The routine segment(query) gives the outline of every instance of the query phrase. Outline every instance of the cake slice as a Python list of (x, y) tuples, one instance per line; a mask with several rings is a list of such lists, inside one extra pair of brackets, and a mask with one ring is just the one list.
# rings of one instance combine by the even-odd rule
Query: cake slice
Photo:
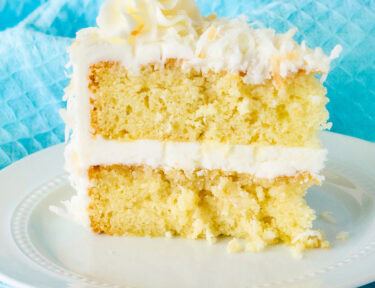
[(329, 70), (330, 61), (338, 55), (341, 49), (338, 45), (328, 57), (318, 48), (314, 50), (293, 40), (294, 29), (285, 34), (277, 34), (272, 30), (249, 25), (244, 18), (232, 19), (218, 19), (213, 15), (203, 18), (193, 0), (161, 1), (147, 1), (108, 0), (102, 7), (97, 20), (98, 28), (87, 28), (78, 32), (76, 40), (69, 49), (73, 69), (72, 82), (66, 91), (68, 102), (65, 120), (72, 133), (66, 151), (66, 167), (77, 193), (66, 205), (69, 215), (95, 232), (113, 235), (160, 236), (180, 236), (192, 239), (205, 238), (212, 240), (222, 236), (246, 239), (251, 249), (260, 250), (266, 246), (280, 243), (305, 248), (329, 246), (322, 234), (311, 229), (315, 214), (303, 198), (309, 186), (322, 182), (321, 174), (327, 151), (321, 148), (317, 135), (321, 129), (329, 128), (328, 119), (326, 91), (321, 82)]

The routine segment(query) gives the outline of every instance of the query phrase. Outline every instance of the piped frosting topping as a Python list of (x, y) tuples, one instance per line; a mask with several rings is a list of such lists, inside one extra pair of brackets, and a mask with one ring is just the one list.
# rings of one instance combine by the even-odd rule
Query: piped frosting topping
[(130, 0), (110, 0), (104, 3), (97, 18), (97, 23), (100, 30), (108, 37), (119, 37), (127, 39), (133, 37), (142, 38), (145, 40), (152, 41), (174, 39), (195, 38), (197, 33), (195, 28), (202, 24), (203, 19), (198, 8), (193, 1), (173, 0), (156, 1), (154, 0), (140, 0), (136, 1)]

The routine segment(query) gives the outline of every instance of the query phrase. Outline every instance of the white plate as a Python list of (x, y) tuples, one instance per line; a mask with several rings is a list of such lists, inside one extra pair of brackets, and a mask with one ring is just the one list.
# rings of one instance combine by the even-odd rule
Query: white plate
[[(326, 180), (323, 186), (312, 188), (307, 197), (308, 202), (318, 213), (331, 210), (337, 221), (334, 225), (318, 218), (314, 225), (324, 230), (333, 247), (328, 250), (309, 250), (301, 260), (293, 258), (288, 248), (281, 246), (270, 248), (260, 253), (227, 254), (225, 240), (211, 246), (205, 241), (194, 241), (179, 239), (110, 237), (103, 235), (95, 235), (68, 221), (55, 215), (48, 210), (48, 206), (69, 198), (73, 192), (63, 171), (63, 145), (52, 147), (21, 160), (0, 172), (0, 279), (17, 287), (154, 287), (296, 287), (300, 288), (325, 287), (355, 287), (375, 280), (375, 145), (358, 139), (331, 133), (322, 133), (322, 141), (329, 150), (329, 159), (324, 173)], [(336, 240), (336, 234), (341, 231), (349, 231), (349, 238), (345, 241)]]

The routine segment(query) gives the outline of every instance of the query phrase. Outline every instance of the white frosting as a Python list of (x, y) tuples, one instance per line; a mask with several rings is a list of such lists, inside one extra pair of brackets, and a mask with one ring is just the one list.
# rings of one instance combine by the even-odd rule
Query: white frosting
[[(296, 30), (292, 30), (285, 34), (276, 34), (272, 29), (255, 29), (242, 18), (232, 20), (203, 18), (193, 0), (109, 0), (103, 6), (97, 19), (99, 28), (86, 28), (77, 33), (77, 40), (69, 49), (74, 72), (72, 76), (73, 87), (66, 88), (67, 110), (62, 115), (67, 125), (67, 135), (72, 128), (73, 132), (66, 150), (66, 168), (70, 175), (71, 182), (78, 192), (70, 201), (64, 203), (69, 217), (88, 227), (90, 223), (86, 209), (89, 202), (87, 191), (89, 184), (87, 169), (92, 165), (130, 164), (191, 170), (201, 168), (250, 173), (256, 177), (271, 179), (280, 176), (293, 176), (300, 172), (307, 172), (319, 179), (319, 172), (323, 167), (326, 154), (326, 150), (272, 146), (265, 147), (234, 145), (225, 145), (193, 143), (163, 143), (158, 141), (142, 140), (134, 142), (119, 142), (93, 138), (90, 132), (90, 93), (88, 89), (88, 80), (89, 66), (99, 61), (119, 61), (132, 73), (138, 73), (143, 65), (150, 63), (163, 65), (167, 59), (174, 58), (181, 59), (182, 69), (196, 69), (204, 72), (211, 70), (216, 72), (227, 70), (233, 73), (242, 72), (244, 83), (262, 83), (265, 79), (285, 77), (300, 70), (315, 73), (327, 73), (332, 59), (338, 56), (341, 49), (338, 45), (329, 56), (324, 55), (320, 48), (313, 50), (307, 47), (304, 42), (299, 46), (292, 38)], [(246, 113), (246, 103), (244, 103), (241, 112)]]
[(205, 169), (220, 169), (226, 171), (234, 171), (242, 173), (248, 173), (256, 177), (270, 179), (280, 176), (293, 176), (301, 172), (307, 172), (317, 179), (322, 179), (319, 173), (324, 166), (327, 152), (325, 149), (295, 148), (276, 146), (235, 145), (215, 144), (205, 144), (194, 142), (163, 142), (155, 140), (140, 140), (132, 142), (119, 142), (100, 139), (80, 141), (74, 135), (66, 148), (66, 168), (71, 176), (71, 181), (78, 193), (69, 201), (64, 202), (66, 216), (89, 228), (89, 222), (86, 208), (89, 202), (87, 191), (89, 184), (87, 171), (90, 166), (97, 165), (111, 165), (115, 164), (134, 165), (146, 165), (156, 168), (172, 169), (170, 168), (183, 169), (189, 171), (200, 168)]
[(203, 20), (198, 8), (193, 1), (167, 0), (158, 1), (154, 0), (109, 0), (103, 4), (97, 19), (97, 23), (103, 34), (109, 37), (120, 37), (127, 38), (135, 34), (143, 36), (147, 35), (148, 40), (167, 39), (181, 38), (185, 35), (195, 34), (196, 32), (192, 25), (199, 25)]
[(258, 178), (272, 179), (281, 176), (294, 176), (300, 172), (309, 172), (314, 178), (319, 178), (319, 173), (324, 166), (326, 155), (326, 149), (295, 148), (276, 146), (237, 145), (215, 144), (192, 142), (163, 142), (156, 140), (140, 140), (129, 142), (122, 142), (99, 139), (89, 141), (82, 147), (73, 139), (68, 146), (68, 162), (72, 162), (76, 169), (80, 171), (86, 171), (90, 166), (122, 164), (127, 165), (146, 165), (155, 168), (161, 167), (167, 169), (173, 168), (191, 171), (198, 169), (219, 169), (225, 171), (233, 171), (250, 174)]
[(293, 29), (284, 34), (277, 34), (271, 29), (257, 29), (247, 23), (245, 17), (229, 20), (224, 18), (218, 19), (211, 19), (202, 17), (193, 0), (167, 0), (163, 1), (149, 0), (108, 0), (101, 8), (97, 21), (99, 27), (83, 29), (77, 33), (77, 40), (70, 49), (71, 56), (73, 63), (85, 59), (85, 63), (90, 64), (103, 60), (110, 61), (120, 61), (131, 73), (138, 73), (142, 66), (151, 63), (163, 65), (167, 59), (182, 59), (182, 68), (187, 70), (192, 69), (205, 72), (209, 70), (218, 72), (223, 70), (243, 74), (243, 81), (247, 83), (259, 84), (273, 77), (286, 77), (301, 70), (311, 73), (321, 73), (325, 75), (329, 71), (330, 61), (338, 56), (342, 49), (339, 45), (334, 48), (330, 56), (325, 55), (320, 48), (312, 49), (308, 48), (304, 42), (300, 45), (292, 39), (297, 30)]

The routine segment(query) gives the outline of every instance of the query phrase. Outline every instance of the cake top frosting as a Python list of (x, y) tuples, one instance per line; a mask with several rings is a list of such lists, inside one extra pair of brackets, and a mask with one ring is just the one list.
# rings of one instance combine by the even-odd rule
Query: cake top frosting
[(109, 0), (103, 4), (97, 19), (98, 26), (104, 35), (108, 37), (114, 37), (129, 38), (134, 37), (148, 41), (152, 41), (176, 39), (182, 40), (184, 38), (192, 40), (196, 40), (197, 34), (196, 28), (203, 24), (203, 19), (198, 8), (193, 1), (181, 0), (166, 0), (162, 1), (148, 0), (140, 0), (136, 1), (130, 0)]
[(112, 60), (119, 61), (131, 71), (137, 73), (142, 65), (146, 65), (150, 63), (162, 64), (169, 59), (181, 59), (182, 69), (196, 69), (205, 72), (209, 70), (216, 72), (225, 70), (234, 73), (239, 73), (246, 83), (258, 84), (263, 83), (265, 79), (273, 79), (277, 82), (291, 74), (301, 71), (308, 73), (321, 73), (324, 79), (329, 70), (330, 62), (340, 54), (341, 46), (336, 46), (329, 56), (325, 55), (321, 48), (312, 49), (306, 46), (304, 40), (300, 45), (292, 38), (298, 29), (292, 29), (284, 34), (276, 34), (274, 30), (263, 28), (256, 28), (254, 24), (249, 24), (243, 16), (235, 19), (217, 18), (213, 15), (206, 17), (202, 16), (197, 5), (191, 0), (109, 0), (102, 5), (97, 20), (98, 27), (83, 29), (77, 33), (77, 40), (70, 50), (73, 62), (82, 58), (82, 54), (87, 53), (87, 49), (94, 47), (99, 56), (91, 58), (91, 62), (102, 60)]

